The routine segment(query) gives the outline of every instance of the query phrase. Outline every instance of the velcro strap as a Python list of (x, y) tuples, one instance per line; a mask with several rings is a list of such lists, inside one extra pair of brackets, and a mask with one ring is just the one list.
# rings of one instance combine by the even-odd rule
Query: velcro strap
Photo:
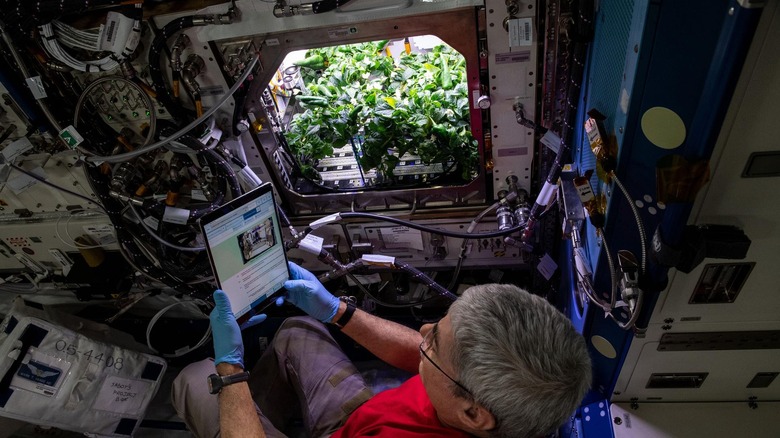
[(340, 383), (353, 374), (357, 373), (357, 370), (351, 364), (347, 364), (348, 366), (343, 367), (340, 371), (332, 375), (327, 381), (334, 387), (338, 386)]
[(349, 400), (342, 404), (341, 408), (345, 415), (349, 415), (353, 412), (360, 406), (367, 401), (372, 398), (374, 394), (372, 390), (368, 388), (365, 388)]

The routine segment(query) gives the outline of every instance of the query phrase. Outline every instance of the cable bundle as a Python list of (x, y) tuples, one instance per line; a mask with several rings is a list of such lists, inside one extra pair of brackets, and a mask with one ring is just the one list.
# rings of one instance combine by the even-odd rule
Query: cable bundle
[[(9, 31), (19, 36), (28, 34), (31, 29), (44, 23), (48, 23), (64, 15), (79, 14), (94, 9), (137, 3), (135, 0), (128, 1), (124, 0), (0, 0), (0, 9), (3, 13), (3, 20), (9, 24)], [(141, 0), (136, 1), (140, 4)]]
[(99, 51), (100, 49), (99, 41), (100, 35), (100, 31), (96, 32), (90, 31), (84, 31), (73, 27), (54, 19), (48, 26), (53, 25), (57, 40), (67, 46), (76, 49), (81, 49), (89, 51)]
[[(121, 14), (114, 12), (108, 14), (109, 27), (102, 26), (99, 32), (82, 31), (55, 20), (38, 27), (41, 37), (43, 47), (49, 55), (76, 71), (91, 72), (112, 71), (119, 67), (119, 63), (134, 52), (140, 39), (141, 23), (141, 4), (136, 4), (132, 14), (133, 23), (132, 27), (124, 39), (124, 43), (117, 46), (115, 42), (112, 46), (123, 48), (120, 50), (114, 49), (112, 54), (96, 60), (84, 61), (76, 58), (67, 51), (63, 46), (93, 52), (104, 52), (103, 41), (120, 36), (115, 24), (125, 18)], [(104, 37), (104, 32), (110, 33)]]

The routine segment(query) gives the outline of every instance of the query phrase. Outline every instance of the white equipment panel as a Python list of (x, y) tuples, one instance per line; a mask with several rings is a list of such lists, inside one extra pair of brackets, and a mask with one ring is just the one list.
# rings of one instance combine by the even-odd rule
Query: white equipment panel
[(756, 408), (752, 408), (746, 403), (647, 403), (639, 405), (638, 409), (631, 409), (629, 404), (617, 403), (611, 405), (612, 423), (615, 438), (729, 438), (735, 437), (773, 438), (778, 436), (777, 418), (780, 414), (780, 403), (760, 403)]

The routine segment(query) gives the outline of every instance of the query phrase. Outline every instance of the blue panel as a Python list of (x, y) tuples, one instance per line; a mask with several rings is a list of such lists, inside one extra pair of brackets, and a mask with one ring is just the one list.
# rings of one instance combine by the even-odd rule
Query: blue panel
[(583, 436), (582, 426), (581, 421), (579, 417), (572, 417), (558, 430), (558, 436), (561, 438), (579, 438)]
[[(741, 8), (734, 0), (691, 0), (687, 1), (659, 0), (637, 0), (632, 4), (616, 1), (601, 1), (596, 21), (595, 38), (588, 63), (586, 103), (579, 109), (581, 114), (593, 107), (609, 117), (606, 125), (616, 135), (619, 149), (617, 174), (626, 186), (633, 200), (643, 200), (640, 212), (648, 238), (659, 225), (671, 237), (685, 226), (692, 203), (659, 205), (656, 189), (656, 162), (665, 156), (677, 154), (693, 159), (706, 159), (710, 156), (760, 12)], [(610, 396), (632, 338), (631, 333), (623, 331), (612, 321), (590, 308), (582, 325), (586, 338), (596, 335), (606, 338), (618, 352), (617, 358), (607, 358), (594, 350), (595, 389), (606, 397)], [(639, 257), (640, 249), (638, 232), (628, 202), (622, 195), (609, 197), (605, 235), (614, 254), (619, 249), (630, 250)], [(641, 128), (641, 117), (652, 107), (668, 108), (679, 116), (688, 131), (684, 143), (671, 151), (657, 147), (646, 138)], [(654, 307), (657, 294), (665, 285), (667, 268), (654, 265), (649, 259), (647, 279), (643, 286), (648, 292), (639, 325), (645, 324)], [(598, 245), (592, 229), (585, 236), (595, 268), (594, 283), (597, 291), (609, 291), (610, 283), (606, 258)], [(581, 172), (595, 167), (594, 159), (581, 135), (575, 142), (577, 166)], [(622, 70), (616, 76), (615, 67), (619, 60)]]
[[(595, 20), (594, 40), (591, 46), (587, 64), (586, 84), (584, 100), (586, 104), (579, 108), (577, 126), (582, 127), (586, 117), (585, 112), (593, 108), (604, 114), (607, 118), (604, 122), (608, 134), (616, 134), (614, 124), (616, 115), (620, 110), (621, 84), (624, 80), (624, 72), (633, 70), (634, 66), (625, 64), (636, 62), (627, 53), (634, 53), (634, 44), (628, 44), (643, 32), (648, 4), (648, 0), (625, 1), (615, 0), (600, 1)], [(587, 138), (582, 131), (578, 130), (579, 138), (575, 137), (575, 159), (581, 172), (596, 168), (596, 159), (592, 152)], [(588, 253), (594, 270), (601, 250), (598, 245), (591, 244)], [(605, 193), (602, 183), (594, 172), (590, 180), (595, 194)], [(595, 231), (592, 227), (584, 235), (585, 241), (597, 242)]]
[[(631, 0), (604, 0), (599, 3), (594, 32), (594, 38), (589, 59), (591, 66), (590, 73), (587, 79), (588, 94), (587, 99), (589, 108), (596, 108), (607, 117), (605, 124), (608, 131), (612, 131), (615, 112), (617, 107), (620, 89), (614, 85), (621, 82), (624, 69), (625, 58), (635, 1)], [(641, 0), (637, 2), (639, 7), (647, 1)]]
[(34, 103), (34, 99), (28, 88), (24, 87), (20, 88), (15, 74), (7, 63), (7, 60), (0, 64), (0, 82), (6, 89), (13, 100), (29, 120), (31, 125), (42, 132), (46, 132), (48, 129), (45, 119), (38, 108)]
[(601, 400), (584, 406), (580, 408), (579, 412), (582, 428), (582, 433), (581, 437), (586, 438), (613, 438), (614, 434), (612, 424), (612, 417), (609, 408), (609, 402), (606, 400)]

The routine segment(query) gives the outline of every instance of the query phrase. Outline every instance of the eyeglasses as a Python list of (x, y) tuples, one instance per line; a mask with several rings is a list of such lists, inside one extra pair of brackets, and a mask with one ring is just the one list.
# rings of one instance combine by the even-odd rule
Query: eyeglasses
[(465, 386), (449, 375), (437, 364), (436, 364), (426, 352), (431, 348), (427, 341), (428, 336), (435, 331), (436, 331), (437, 327), (435, 324), (434, 326), (423, 338), (419, 348), (421, 355), (424, 357), (437, 369), (446, 377), (470, 395), (474, 395)]

